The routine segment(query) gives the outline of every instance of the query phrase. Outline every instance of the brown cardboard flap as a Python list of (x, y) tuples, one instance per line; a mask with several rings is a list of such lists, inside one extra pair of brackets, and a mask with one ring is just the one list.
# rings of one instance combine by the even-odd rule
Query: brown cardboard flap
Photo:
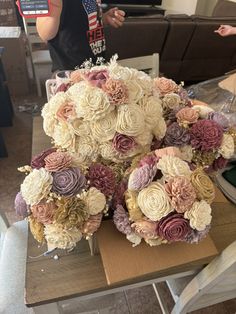
[(143, 242), (138, 247), (132, 247), (132, 244), (128, 241), (124, 235), (117, 231), (112, 221), (104, 221), (97, 234), (100, 251), (108, 284), (114, 284), (122, 281), (131, 280), (140, 277), (147, 277), (156, 272), (156, 277), (160, 277), (169, 272), (176, 273), (185, 271), (195, 267), (201, 266), (210, 261), (218, 252), (210, 236), (208, 236), (198, 244), (190, 244), (181, 242), (170, 244), (165, 244), (155, 247), (151, 247)]

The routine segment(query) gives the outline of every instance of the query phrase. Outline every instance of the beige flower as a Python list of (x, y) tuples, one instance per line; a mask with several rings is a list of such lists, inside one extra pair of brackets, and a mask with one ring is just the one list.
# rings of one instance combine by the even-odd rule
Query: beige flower
[(168, 156), (166, 155), (161, 158), (157, 164), (157, 168), (161, 170), (163, 172), (162, 173), (166, 179), (173, 177), (180, 176), (190, 177), (192, 172), (189, 167), (188, 163), (184, 161), (177, 157), (172, 156)]
[(167, 127), (166, 124), (166, 123), (163, 117), (159, 117), (158, 123), (156, 125), (152, 130), (152, 132), (157, 139), (159, 140), (163, 138), (165, 136)]
[(30, 228), (30, 230), (33, 236), (39, 243), (43, 243), (44, 241), (44, 225), (36, 220), (32, 215), (28, 217), (29, 224)]
[(231, 158), (234, 154), (234, 149), (235, 149), (234, 145), (234, 141), (233, 137), (229, 134), (223, 134), (223, 137), (221, 145), (218, 152), (226, 159), (227, 159)]
[(48, 246), (49, 249), (57, 248), (61, 249), (65, 249), (69, 250), (73, 249), (76, 245), (76, 243), (80, 241), (82, 237), (82, 234), (77, 227), (71, 227), (70, 229), (66, 229), (62, 224), (55, 223), (45, 226), (44, 232), (45, 236)]
[(166, 193), (164, 188), (160, 183), (156, 182), (152, 182), (148, 187), (143, 189), (138, 195), (137, 201), (140, 208), (144, 215), (148, 218), (153, 221), (157, 221), (172, 211), (172, 209), (170, 205), (170, 201)]
[(191, 162), (193, 158), (193, 150), (192, 146), (188, 145), (184, 145), (186, 146), (179, 147), (179, 148), (181, 152), (181, 159), (182, 159), (188, 162)]
[(186, 126), (194, 123), (198, 121), (199, 115), (198, 111), (193, 109), (193, 108), (186, 107), (184, 108), (183, 108), (177, 112), (176, 116), (178, 123), (184, 126)]
[(142, 146), (148, 145), (150, 146), (152, 142), (153, 138), (153, 135), (148, 128), (144, 128), (143, 132), (139, 135), (135, 137), (135, 142)]
[(213, 109), (206, 105), (202, 105), (201, 104), (197, 105), (194, 105), (192, 108), (198, 112), (200, 118), (202, 119), (207, 118), (209, 113), (214, 111)]
[(97, 159), (98, 155), (98, 144), (91, 135), (86, 137), (81, 137), (78, 139), (77, 146), (77, 151), (84, 159), (84, 160), (88, 159), (92, 161), (94, 161)]
[(128, 103), (135, 103), (139, 102), (139, 101), (143, 96), (143, 91), (140, 85), (139, 85), (137, 80), (129, 80), (125, 82), (126, 87), (127, 85), (128, 93)]
[(114, 79), (121, 79), (125, 81), (131, 80), (133, 76), (133, 70), (127, 67), (120, 66), (118, 63), (114, 62), (115, 63), (111, 63), (109, 67), (108, 65), (109, 76)]
[(99, 120), (91, 124), (91, 129), (94, 139), (100, 143), (110, 141), (108, 140), (112, 140), (115, 135), (116, 132), (115, 127), (117, 119), (117, 116), (115, 111), (110, 112), (105, 118)]
[(172, 110), (176, 108), (178, 108), (181, 103), (181, 99), (179, 95), (175, 93), (168, 93), (170, 94), (166, 94), (162, 100), (162, 104), (163, 108), (167, 108)]
[(75, 135), (73, 130), (70, 125), (66, 123), (61, 122), (56, 126), (55, 127), (53, 137), (55, 145), (60, 147), (63, 148), (68, 149), (71, 151), (75, 151)]
[(166, 243), (169, 241), (165, 240), (164, 240), (160, 238), (156, 238), (154, 239), (144, 239), (146, 243), (150, 245), (151, 246), (156, 246), (160, 245), (164, 243)]
[(133, 233), (126, 235), (127, 240), (129, 240), (131, 242), (133, 247), (134, 247), (140, 244), (142, 240), (142, 238), (138, 235), (134, 233)]
[(133, 137), (140, 135), (143, 131), (145, 127), (144, 117), (142, 109), (137, 105), (135, 104), (130, 104), (128, 105), (120, 105), (118, 108), (118, 113), (116, 127), (116, 131), (119, 133), (130, 136), (135, 136)]
[(111, 160), (115, 162), (122, 162), (122, 160), (119, 160), (119, 158), (115, 150), (114, 150), (112, 142), (105, 142), (107, 143), (103, 143), (99, 146), (99, 150), (102, 157), (106, 160)]
[(24, 199), (28, 205), (34, 205), (40, 202), (43, 198), (47, 198), (50, 192), (52, 186), (53, 178), (49, 172), (43, 168), (39, 168), (41, 169), (33, 169), (33, 170), (25, 179), (21, 185), (21, 192)]
[(130, 219), (132, 221), (136, 221), (143, 218), (144, 216), (140, 209), (138, 205), (137, 200), (138, 193), (135, 191), (127, 190), (125, 193), (125, 198), (126, 206), (128, 210)]
[(190, 225), (193, 229), (197, 229), (199, 231), (203, 231), (206, 227), (208, 225), (211, 223), (212, 216), (211, 215), (211, 208), (209, 204), (206, 201), (202, 200), (199, 202), (195, 202), (190, 210), (186, 211), (184, 214), (184, 218), (189, 219), (190, 221)]
[(85, 121), (82, 120), (84, 119), (76, 119), (71, 123), (71, 127), (76, 135), (81, 136), (85, 136), (85, 137), (92, 134), (91, 130), (91, 126), (89, 122)]
[(148, 97), (144, 97), (144, 101), (141, 102), (140, 106), (144, 112), (144, 118), (147, 125), (150, 129), (153, 129), (158, 123), (161, 116), (162, 118), (162, 108), (160, 99), (158, 97), (150, 96)]
[(85, 203), (88, 210), (88, 213), (91, 215), (96, 215), (104, 210), (104, 209), (106, 205), (106, 199), (105, 195), (95, 188), (93, 187), (92, 187), (86, 192), (82, 193), (81, 198)]
[(211, 204), (215, 197), (215, 190), (213, 182), (211, 180), (205, 173), (202, 169), (199, 168), (195, 170), (194, 171), (191, 176), (191, 180), (192, 184), (195, 189), (197, 196), (198, 199), (200, 200), (204, 200), (208, 203)]

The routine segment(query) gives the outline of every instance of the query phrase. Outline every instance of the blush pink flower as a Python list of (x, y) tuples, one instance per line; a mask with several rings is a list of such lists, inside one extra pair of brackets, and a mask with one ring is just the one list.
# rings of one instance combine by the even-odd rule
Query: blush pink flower
[(196, 123), (199, 117), (199, 113), (195, 110), (191, 108), (187, 107), (186, 107), (179, 110), (176, 115), (177, 121), (181, 124), (186, 125), (191, 124)]
[(191, 183), (189, 179), (185, 177), (174, 177), (176, 178), (171, 178), (165, 185), (165, 189), (167, 193), (171, 200), (171, 204), (174, 209), (179, 213), (183, 213), (191, 208), (196, 198), (196, 195), (195, 190)]
[(50, 201), (51, 202), (46, 202), (46, 200), (42, 200), (39, 204), (31, 206), (31, 209), (33, 217), (39, 222), (43, 224), (50, 224), (53, 222), (53, 218), (56, 208), (56, 206), (54, 202)]
[(134, 229), (134, 232), (141, 237), (147, 239), (153, 239), (157, 238), (158, 235), (156, 230), (157, 226), (157, 223), (152, 221), (145, 220), (143, 219), (144, 220), (139, 220), (131, 224), (131, 228)]
[(70, 73), (70, 78), (73, 83), (79, 83), (79, 82), (84, 80), (84, 72), (82, 72), (82, 71), (78, 69), (79, 70), (76, 70)]
[(101, 88), (106, 82), (109, 76), (108, 71), (106, 70), (92, 70), (84, 75), (85, 79), (93, 86)]
[(165, 78), (166, 77), (160, 77), (162, 78), (158, 78), (154, 79), (154, 89), (156, 89), (160, 95), (161, 96), (163, 96), (169, 93), (176, 92), (178, 91), (178, 86), (173, 80)]
[(50, 154), (56, 151), (56, 148), (51, 148), (49, 149), (48, 149), (37, 155), (33, 157), (31, 162), (31, 166), (34, 170), (34, 168), (37, 169), (43, 168), (45, 165), (45, 158)]
[(65, 92), (70, 88), (71, 84), (72, 83), (61, 83), (56, 89), (55, 93), (61, 92)]
[(48, 155), (45, 159), (45, 169), (51, 172), (54, 172), (62, 170), (70, 167), (71, 165), (72, 158), (69, 154), (62, 152), (61, 152), (57, 151), (59, 152), (54, 152)]
[(131, 136), (123, 135), (125, 134), (116, 133), (116, 134), (113, 139), (112, 144), (113, 144), (113, 148), (118, 152), (124, 154), (132, 149), (137, 145), (133, 137)]
[(91, 215), (88, 219), (84, 224), (81, 231), (84, 235), (90, 236), (94, 234), (93, 233), (97, 231), (101, 224), (103, 214), (101, 213), (100, 213), (96, 215)]
[(167, 240), (168, 242), (185, 241), (186, 241), (186, 239), (192, 231), (192, 230), (189, 224), (189, 221), (184, 218), (182, 214), (178, 213), (170, 213), (170, 214), (160, 220), (157, 224), (157, 232), (159, 236), (163, 239)]
[(177, 158), (182, 158), (182, 154), (179, 148), (175, 147), (168, 147), (164, 148), (155, 150), (155, 155), (159, 158), (160, 158), (166, 155), (170, 156), (179, 157)]
[(191, 142), (192, 147), (203, 151), (210, 151), (216, 149), (218, 149), (221, 145), (223, 137), (223, 130), (221, 126), (213, 120), (209, 120), (205, 119), (206, 120), (200, 120), (195, 123), (190, 130)]
[(76, 114), (74, 105), (71, 101), (60, 106), (56, 113), (56, 115), (60, 121), (61, 120), (67, 122), (68, 120), (76, 117)]
[(158, 158), (152, 153), (150, 154), (149, 154), (145, 156), (141, 159), (139, 163), (139, 167), (141, 167), (145, 165), (150, 165), (148, 166), (154, 167), (156, 164), (158, 160)]
[(103, 91), (107, 94), (111, 103), (115, 105), (119, 105), (122, 104), (127, 103), (128, 99), (128, 90), (124, 83), (120, 80), (109, 78), (103, 86), (102, 84), (102, 87)]

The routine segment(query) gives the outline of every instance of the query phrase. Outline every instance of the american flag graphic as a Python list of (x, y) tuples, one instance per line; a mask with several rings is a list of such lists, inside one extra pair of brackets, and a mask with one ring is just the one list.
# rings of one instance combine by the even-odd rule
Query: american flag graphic
[(96, 29), (98, 25), (97, 14), (97, 5), (96, 0), (83, 0), (83, 5), (88, 16), (89, 27), (89, 31), (90, 30)]

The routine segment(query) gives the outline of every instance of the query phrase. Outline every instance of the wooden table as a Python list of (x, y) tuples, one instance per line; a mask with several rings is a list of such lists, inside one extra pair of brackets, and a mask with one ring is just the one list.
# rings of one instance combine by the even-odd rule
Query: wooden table
[[(210, 253), (208, 259), (203, 258), (197, 261), (174, 266), (170, 263), (159, 271), (132, 278), (128, 276), (126, 281), (123, 277), (122, 281), (113, 283), (108, 285), (105, 271), (100, 255), (91, 256), (88, 245), (86, 241), (81, 241), (75, 251), (68, 254), (64, 252), (60, 253), (60, 257), (57, 261), (50, 257), (44, 257), (32, 258), (46, 251), (46, 247), (39, 248), (35, 240), (29, 234), (28, 249), (28, 258), (26, 268), (25, 302), (27, 306), (34, 307), (35, 313), (56, 313), (54, 305), (50, 303), (85, 295), (98, 296), (105, 293), (117, 292), (122, 287), (133, 287), (139, 285), (143, 285), (160, 280), (170, 275), (195, 269), (200, 267), (210, 261)], [(214, 242), (210, 247), (212, 250), (212, 259), (214, 255), (214, 244), (219, 252), (223, 251), (222, 250), (236, 239), (236, 207), (227, 200), (219, 190), (213, 208), (213, 220), (210, 235)], [(34, 119), (32, 155), (35, 155), (50, 146), (50, 140), (47, 138), (42, 129), (42, 119), (36, 116)], [(49, 304), (43, 312), (39, 305)], [(102, 228), (100, 233), (104, 233), (107, 223)]]

